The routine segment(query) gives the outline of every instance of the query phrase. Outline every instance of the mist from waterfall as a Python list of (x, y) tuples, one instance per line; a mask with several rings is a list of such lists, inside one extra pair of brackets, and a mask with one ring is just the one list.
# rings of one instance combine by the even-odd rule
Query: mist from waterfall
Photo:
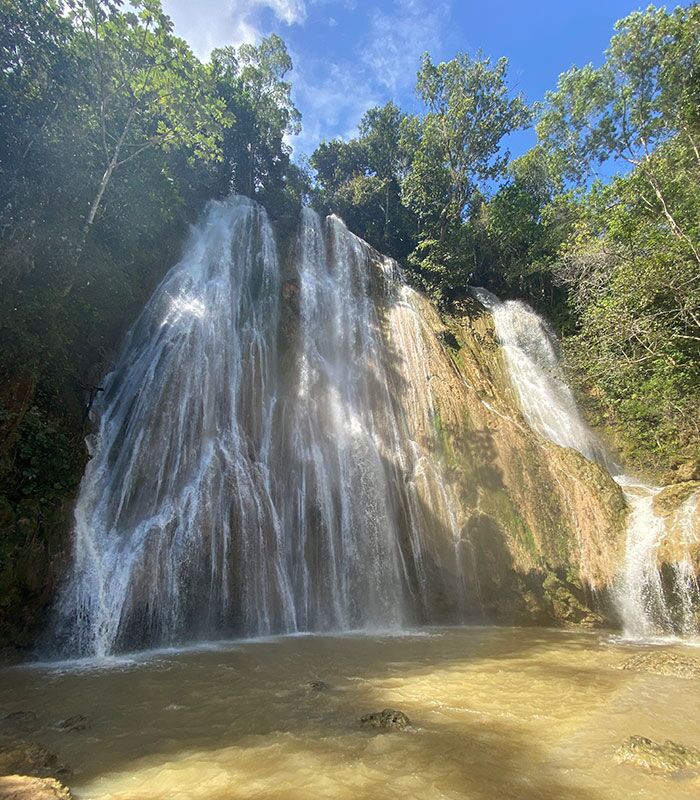
[[(648, 638), (663, 634), (699, 635), (694, 611), (700, 604), (697, 577), (694, 572), (688, 548), (700, 538), (700, 532), (694, 529), (691, 510), (698, 498), (692, 495), (670, 520), (659, 516), (654, 509), (654, 498), (662, 488), (648, 485), (624, 474), (583, 419), (561, 368), (557, 338), (546, 323), (531, 307), (520, 301), (502, 301), (483, 288), (473, 288), (474, 297), (492, 314), (496, 334), (502, 349), (506, 369), (523, 415), (532, 429), (560, 446), (573, 448), (589, 459), (605, 467), (621, 487), (629, 509), (624, 560), (612, 593), (623, 627), (624, 635), (631, 638)], [(674, 526), (681, 530), (680, 552), (672, 566), (673, 575), (666, 576), (666, 590), (658, 562), (659, 551)], [(668, 596), (669, 585), (673, 598)]]
[(102, 655), (127, 649), (230, 635), (246, 636), (316, 630), (399, 628), (424, 621), (464, 621), (468, 584), (458, 508), (442, 468), (427, 366), (425, 337), (431, 336), (394, 261), (382, 260), (336, 218), (322, 219), (306, 208), (289, 253), (281, 253), (265, 211), (252, 201), (236, 197), (212, 204), (192, 234), (183, 258), (166, 276), (131, 329), (95, 409), (90, 455), (75, 510), (73, 567), (59, 599), (55, 632), (65, 654)]

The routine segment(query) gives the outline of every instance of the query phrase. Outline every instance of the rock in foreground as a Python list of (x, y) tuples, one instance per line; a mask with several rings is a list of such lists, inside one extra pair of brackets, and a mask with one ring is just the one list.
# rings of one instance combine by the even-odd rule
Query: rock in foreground
[(53, 778), (40, 778), (23, 775), (0, 776), (0, 800), (71, 800), (72, 796), (68, 788)]
[(655, 772), (662, 772), (669, 773), (700, 769), (700, 749), (684, 746), (670, 740), (660, 744), (641, 736), (630, 736), (617, 750), (615, 756), (618, 763), (628, 763)]
[(700, 661), (689, 657), (661, 651), (636, 655), (628, 659), (619, 666), (623, 670), (651, 672), (655, 674), (686, 678), (700, 677)]
[(20, 774), (38, 777), (51, 777), (67, 770), (59, 764), (57, 756), (46, 748), (38, 744), (27, 742), (17, 742), (12, 745), (0, 748), (0, 775)]
[(394, 709), (386, 708), (380, 712), (371, 713), (366, 715), (361, 718), (360, 722), (365, 725), (387, 731), (403, 730), (410, 726), (411, 722), (407, 715), (400, 711)]

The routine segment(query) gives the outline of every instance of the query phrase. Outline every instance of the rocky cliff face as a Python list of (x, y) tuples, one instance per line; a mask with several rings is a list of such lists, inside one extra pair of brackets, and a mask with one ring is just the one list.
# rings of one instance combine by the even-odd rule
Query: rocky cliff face
[[(462, 300), (449, 317), (440, 317), (427, 299), (416, 295), (415, 301), (430, 329), (430, 377), (442, 447), (460, 503), (463, 535), (471, 555), (474, 592), (486, 618), (507, 622), (543, 624), (617, 625), (621, 622), (612, 596), (619, 592), (631, 511), (620, 487), (607, 470), (571, 448), (559, 446), (532, 431), (522, 413), (496, 338), (492, 317), (473, 299)], [(700, 568), (700, 484), (695, 480), (667, 486), (654, 498), (654, 511), (662, 520), (664, 534), (655, 556), (670, 622), (692, 619), (693, 611), (681, 606), (698, 599), (693, 585)]]
[(429, 356), (428, 373), (436, 411), (434, 422), (446, 465), (453, 492), (458, 497), (463, 544), (468, 555), (472, 606), (486, 619), (512, 623), (600, 625), (611, 618), (607, 594), (621, 556), (627, 511), (620, 489), (607, 472), (572, 449), (558, 447), (533, 433), (523, 418), (505, 372), (490, 315), (474, 300), (464, 300), (449, 319), (441, 318), (428, 300), (416, 294), (413, 299), (426, 323), (425, 340)]

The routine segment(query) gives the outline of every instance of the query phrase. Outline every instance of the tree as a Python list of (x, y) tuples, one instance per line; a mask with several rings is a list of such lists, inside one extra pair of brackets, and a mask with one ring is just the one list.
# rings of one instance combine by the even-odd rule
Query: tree
[(400, 185), (409, 164), (410, 156), (402, 146), (401, 135), (401, 126), (405, 116), (392, 101), (383, 106), (370, 109), (364, 114), (359, 126), (360, 138), (366, 150), (368, 170), (378, 181), (383, 191), (383, 199), (380, 204), (383, 215), (383, 229), (381, 238), (385, 247), (392, 247), (392, 226), (394, 214), (398, 214), (398, 208), (400, 204)]
[(100, 164), (100, 175), (86, 215), (83, 235), (76, 252), (76, 262), (103, 202), (114, 173), (152, 148), (168, 150), (177, 146), (186, 147), (198, 158), (205, 160), (219, 157), (222, 128), (232, 123), (231, 117), (225, 114), (223, 103), (213, 94), (206, 70), (193, 56), (185, 42), (172, 34), (172, 23), (162, 10), (160, 0), (132, 0), (133, 11), (122, 12), (120, 0), (67, 0), (68, 16), (75, 32), (72, 40), (80, 70), (80, 104), (89, 144), (93, 152), (86, 155)]
[(290, 158), (291, 150), (285, 138), (299, 133), (301, 117), (291, 98), (291, 85), (285, 78), (292, 68), (292, 62), (282, 39), (274, 34), (263, 39), (258, 45), (244, 44), (237, 49), (229, 46), (212, 52), (212, 71), (217, 93), (224, 101), (228, 112), (236, 118), (237, 124), (225, 133), (223, 142), (224, 178), (227, 188), (272, 204), (292, 170)]
[[(419, 219), (421, 241), (415, 261), (442, 294), (448, 282), (466, 279), (467, 264), (459, 263), (458, 248), (464, 233), (461, 229), (471, 198), (490, 181), (502, 175), (508, 160), (508, 153), (500, 150), (503, 137), (526, 124), (531, 115), (521, 95), (510, 96), (506, 80), (507, 60), (501, 57), (494, 66), (489, 59), (460, 54), (450, 61), (434, 65), (427, 53), (423, 58), (418, 76), (417, 91), (428, 111), (421, 120), (411, 118), (404, 123), (403, 136), (406, 147), (415, 147), (411, 167), (403, 183), (403, 200)], [(445, 278), (452, 271), (453, 279)]]
[(394, 103), (390, 102), (383, 106), (369, 109), (360, 120), (358, 137), (347, 142), (337, 139), (321, 143), (312, 156), (310, 162), (316, 173), (316, 200), (323, 210), (338, 213), (352, 229), (376, 247), (397, 258), (405, 257), (415, 245), (415, 225), (413, 215), (401, 202), (401, 183), (410, 162), (410, 151), (403, 146), (402, 127), (405, 116)]
[(25, 177), (29, 157), (59, 109), (65, 90), (72, 78), (71, 65), (67, 52), (67, 43), (71, 33), (69, 23), (59, 12), (59, 4), (53, 0), (3, 0), (0, 4), (0, 130), (0, 202), (2, 210), (3, 226), (9, 224), (7, 217), (11, 208), (17, 205), (20, 198), (20, 184)]
[(641, 196), (643, 201), (658, 213), (674, 236), (683, 242), (699, 264), (700, 258), (697, 217), (689, 218), (671, 201), (670, 188), (664, 181), (654, 151), (678, 136), (693, 154), (695, 171), (700, 168), (700, 7), (694, 4), (687, 8), (678, 7), (671, 12), (649, 6), (645, 12), (635, 12), (618, 22), (603, 65), (597, 69), (590, 65), (580, 68), (575, 67), (560, 77), (558, 91), (547, 93), (544, 109), (537, 126), (538, 136), (543, 146), (557, 162), (562, 175), (569, 180), (583, 182), (607, 160), (622, 160), (637, 170), (646, 183)]

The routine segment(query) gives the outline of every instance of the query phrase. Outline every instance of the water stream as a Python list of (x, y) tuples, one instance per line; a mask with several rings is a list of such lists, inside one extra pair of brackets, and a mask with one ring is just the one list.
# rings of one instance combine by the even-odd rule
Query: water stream
[[(700, 539), (694, 529), (692, 511), (698, 498), (692, 494), (678, 512), (669, 518), (662, 517), (654, 509), (654, 499), (662, 487), (649, 485), (625, 474), (585, 422), (561, 368), (556, 337), (541, 317), (525, 303), (518, 301), (503, 302), (483, 288), (474, 288), (474, 295), (492, 314), (496, 333), (502, 348), (506, 367), (520, 407), (531, 428), (560, 446), (576, 449), (587, 458), (604, 466), (620, 486), (630, 510), (628, 521), (624, 560), (613, 594), (623, 626), (624, 635), (628, 637), (649, 638), (666, 634), (699, 635), (695, 612), (700, 600), (697, 577), (693, 571), (689, 547)], [(680, 547), (672, 564), (672, 575), (663, 576), (658, 565), (658, 554), (673, 525), (682, 531)]]

